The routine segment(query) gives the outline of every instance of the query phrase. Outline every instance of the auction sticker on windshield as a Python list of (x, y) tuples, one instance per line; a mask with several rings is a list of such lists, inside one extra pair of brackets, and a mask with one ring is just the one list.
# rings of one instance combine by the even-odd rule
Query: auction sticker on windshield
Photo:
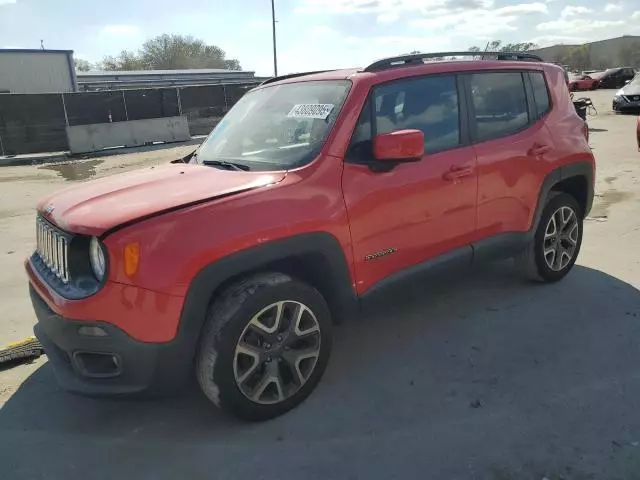
[(296, 104), (286, 116), (294, 118), (305, 118), (326, 120), (334, 108), (334, 104)]

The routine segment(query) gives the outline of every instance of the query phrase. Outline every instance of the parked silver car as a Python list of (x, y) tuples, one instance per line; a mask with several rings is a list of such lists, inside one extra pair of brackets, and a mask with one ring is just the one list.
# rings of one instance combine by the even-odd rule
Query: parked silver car
[(626, 83), (623, 87), (616, 92), (613, 101), (613, 105), (612, 105), (614, 112), (632, 112), (630, 111), (640, 112), (640, 74), (636, 74), (634, 78)]

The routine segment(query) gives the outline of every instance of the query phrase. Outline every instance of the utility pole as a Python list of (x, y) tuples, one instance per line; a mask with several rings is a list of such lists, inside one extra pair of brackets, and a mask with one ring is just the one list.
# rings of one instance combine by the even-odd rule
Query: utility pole
[(277, 55), (276, 27), (275, 8), (275, 0), (271, 0), (272, 18), (272, 23), (273, 45), (273, 53), (274, 73), (275, 78), (278, 76)]

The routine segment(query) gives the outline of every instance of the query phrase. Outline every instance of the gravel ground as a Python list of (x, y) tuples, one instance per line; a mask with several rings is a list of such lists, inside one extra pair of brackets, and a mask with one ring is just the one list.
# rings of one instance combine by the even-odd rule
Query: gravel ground
[[(194, 387), (177, 397), (148, 402), (110, 401), (76, 397), (59, 390), (45, 358), (0, 372), (0, 462), (6, 479), (106, 479), (247, 478), (270, 479), (530, 479), (640, 479), (640, 369), (640, 252), (640, 155), (634, 143), (635, 117), (609, 114), (612, 91), (587, 92), (600, 112), (589, 120), (598, 167), (596, 204), (586, 224), (584, 245), (576, 268), (562, 283), (552, 286), (531, 285), (516, 278), (508, 261), (458, 278), (414, 287), (388, 302), (373, 306), (363, 319), (338, 328), (334, 354), (321, 386), (304, 405), (284, 417), (262, 424), (243, 424), (225, 417), (209, 405)], [(38, 197), (87, 178), (162, 163), (187, 153), (192, 146), (89, 160), (66, 166), (12, 167), (0, 168), (0, 300), (6, 315), (0, 325), (0, 344), (30, 336), (34, 317), (29, 303), (22, 261), (34, 248), (33, 209)]]

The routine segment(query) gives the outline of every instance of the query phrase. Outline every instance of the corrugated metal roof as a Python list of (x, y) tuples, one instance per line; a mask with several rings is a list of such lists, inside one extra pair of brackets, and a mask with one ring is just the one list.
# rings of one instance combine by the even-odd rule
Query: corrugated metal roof
[(98, 76), (134, 76), (157, 75), (195, 75), (218, 74), (253, 74), (256, 72), (250, 71), (233, 70), (221, 69), (186, 69), (182, 70), (144, 70), (122, 71), (94, 71), (78, 72), (77, 77)]
[(74, 50), (66, 50), (34, 49), (4, 49), (0, 48), (0, 53), (33, 53), (44, 54), (48, 53), (55, 54), (73, 54)]

